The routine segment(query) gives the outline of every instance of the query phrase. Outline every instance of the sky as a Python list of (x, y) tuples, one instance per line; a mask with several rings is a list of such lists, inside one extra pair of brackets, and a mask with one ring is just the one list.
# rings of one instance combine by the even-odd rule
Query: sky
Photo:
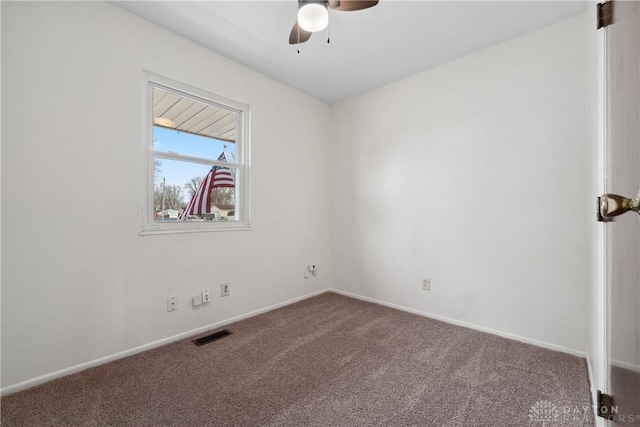
[[(236, 144), (211, 138), (200, 136), (165, 128), (153, 126), (153, 150), (159, 152), (174, 153), (189, 156), (217, 160), (226, 144), (230, 160), (235, 159)], [(185, 202), (189, 201), (190, 196), (188, 190), (184, 189), (184, 185), (192, 178), (198, 176), (204, 177), (209, 171), (212, 165), (207, 165), (160, 158), (161, 165), (154, 172), (154, 185), (159, 187), (164, 177), (167, 185), (180, 185), (183, 189)]]

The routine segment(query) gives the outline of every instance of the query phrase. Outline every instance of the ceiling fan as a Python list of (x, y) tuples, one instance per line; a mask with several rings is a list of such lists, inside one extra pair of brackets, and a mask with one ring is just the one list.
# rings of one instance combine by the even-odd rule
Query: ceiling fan
[(355, 11), (369, 8), (378, 4), (378, 0), (340, 0), (316, 1), (298, 0), (298, 15), (289, 37), (289, 44), (297, 44), (307, 42), (313, 33), (323, 30), (328, 24), (328, 9), (339, 11)]

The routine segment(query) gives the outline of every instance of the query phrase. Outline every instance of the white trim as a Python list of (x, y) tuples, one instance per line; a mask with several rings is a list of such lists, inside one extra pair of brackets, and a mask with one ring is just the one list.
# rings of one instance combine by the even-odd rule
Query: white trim
[[(598, 416), (598, 406), (597, 395), (599, 388), (607, 394), (609, 387), (608, 320), (607, 259), (607, 222), (597, 223), (596, 243), (597, 259), (597, 292), (596, 297), (599, 302), (598, 312), (594, 314), (596, 318), (594, 331), (596, 344), (595, 353), (598, 362), (599, 372), (592, 372), (597, 377), (591, 377), (592, 385), (592, 392), (593, 410), (596, 427), (604, 427), (609, 423), (602, 417)], [(606, 64), (607, 59), (606, 38), (606, 28), (597, 31), (597, 69), (596, 73), (597, 91), (597, 114), (596, 118), (597, 124), (597, 147), (596, 170), (597, 196), (607, 192), (607, 148), (606, 136), (607, 116), (606, 93), (607, 89)]]
[[(599, 190), (600, 195), (608, 191), (608, 178), (607, 171), (609, 142), (608, 137), (608, 107), (607, 103), (608, 81), (608, 53), (607, 49), (608, 37), (608, 28), (604, 27), (601, 33), (600, 43), (601, 55), (599, 55), (599, 98), (598, 137), (599, 159), (599, 169), (598, 183), (602, 186)], [(610, 267), (608, 257), (608, 224), (603, 221), (602, 226), (601, 239), (598, 243), (598, 247), (602, 272), (598, 280), (601, 280), (602, 314), (603, 329), (601, 333), (602, 345), (601, 353), (603, 365), (603, 376), (602, 393), (609, 393), (610, 387), (610, 379), (609, 366), (611, 357), (610, 353), (609, 288), (609, 271)]]
[(66, 376), (97, 366), (130, 356), (180, 340), (213, 329), (286, 306), (321, 294), (327, 292), (328, 288), (262, 308), (240, 315), (223, 320), (169, 337), (113, 354), (50, 373), (15, 384), (0, 389), (0, 395), (5, 396), (11, 394)]
[(475, 330), (537, 346), (540, 347), (569, 354), (583, 358), (587, 358), (586, 352), (554, 344), (524, 337), (519, 335), (509, 333), (478, 325), (422, 311), (399, 305), (382, 301), (375, 299), (335, 289), (329, 289), (329, 291), (364, 301), (373, 303), (426, 317), (447, 323)]
[(597, 392), (597, 388), (595, 386), (593, 373), (591, 359), (590, 361), (590, 357), (586, 357), (587, 368), (591, 394), (592, 394), (592, 399), (594, 403), (596, 401), (595, 398)]
[(596, 427), (603, 427), (604, 424), (598, 424), (598, 419), (603, 419), (598, 416), (597, 397), (598, 387), (596, 386), (594, 374), (591, 359), (588, 354), (586, 358), (587, 363), (587, 367), (590, 390), (592, 402), (592, 413), (596, 422)]
[(592, 401), (592, 411), (594, 418), (596, 427), (605, 427), (605, 422), (604, 418), (598, 416), (598, 411), (597, 396), (599, 387), (596, 382), (596, 378), (594, 375), (593, 363), (589, 353), (586, 358), (587, 363), (588, 375), (589, 382)]
[[(210, 167), (213, 166), (218, 166), (225, 167), (231, 169), (238, 169), (241, 165), (234, 162), (227, 162), (210, 159), (206, 159), (195, 157), (177, 154), (178, 153), (170, 153), (159, 151), (152, 151), (153, 157), (165, 159), (170, 160), (176, 160), (205, 165)], [(226, 148), (225, 150), (224, 150), (226, 155)]]

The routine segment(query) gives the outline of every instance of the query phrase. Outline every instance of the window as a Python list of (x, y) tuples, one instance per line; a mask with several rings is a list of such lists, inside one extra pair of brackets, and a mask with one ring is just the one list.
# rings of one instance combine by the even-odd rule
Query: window
[(144, 138), (146, 157), (146, 180), (144, 193), (142, 234), (212, 231), (249, 228), (248, 194), (249, 190), (249, 111), (248, 106), (154, 74), (145, 73), (145, 108), (146, 126)]

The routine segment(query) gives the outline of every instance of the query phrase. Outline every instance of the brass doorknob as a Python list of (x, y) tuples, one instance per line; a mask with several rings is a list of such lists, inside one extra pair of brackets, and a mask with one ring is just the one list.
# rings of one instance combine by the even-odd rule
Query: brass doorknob
[(640, 214), (640, 196), (631, 199), (615, 194), (603, 194), (599, 199), (600, 215), (604, 218), (611, 218), (620, 215), (629, 211), (633, 211)]

